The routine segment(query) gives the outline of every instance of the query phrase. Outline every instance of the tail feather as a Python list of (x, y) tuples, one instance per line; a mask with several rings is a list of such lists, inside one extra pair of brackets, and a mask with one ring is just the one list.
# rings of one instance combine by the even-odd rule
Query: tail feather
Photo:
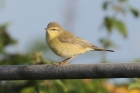
[(110, 50), (109, 50), (101, 48), (97, 48), (93, 51), (105, 51), (114, 52), (116, 51)]

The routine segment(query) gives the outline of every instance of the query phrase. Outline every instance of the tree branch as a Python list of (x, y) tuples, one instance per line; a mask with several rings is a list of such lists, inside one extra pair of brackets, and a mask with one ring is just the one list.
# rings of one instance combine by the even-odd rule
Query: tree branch
[(108, 64), (103, 63), (101, 64), (75, 64), (63, 66), (47, 65), (16, 65), (0, 66), (0, 80), (33, 80), (50, 79), (87, 79), (104, 78), (136, 78), (140, 77), (140, 63), (126, 63)]

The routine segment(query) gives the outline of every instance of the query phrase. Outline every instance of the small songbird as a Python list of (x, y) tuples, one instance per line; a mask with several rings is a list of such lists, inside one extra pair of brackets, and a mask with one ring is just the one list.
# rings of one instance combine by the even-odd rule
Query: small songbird
[(50, 22), (45, 29), (46, 31), (46, 41), (51, 50), (57, 55), (62, 57), (66, 57), (68, 59), (65, 59), (65, 60), (58, 63), (54, 63), (58, 65), (63, 65), (67, 64), (70, 60), (79, 54), (89, 51), (104, 51), (115, 52), (112, 50), (107, 50), (103, 48), (100, 48), (92, 44), (87, 41), (75, 36), (66, 30), (61, 27), (58, 23), (54, 22)]

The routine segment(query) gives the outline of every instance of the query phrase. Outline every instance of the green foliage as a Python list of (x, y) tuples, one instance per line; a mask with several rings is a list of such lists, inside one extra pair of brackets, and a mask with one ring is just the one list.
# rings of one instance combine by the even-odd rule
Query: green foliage
[(110, 2), (111, 1), (105, 1), (102, 6), (103, 6), (103, 9), (106, 10)]
[(17, 54), (3, 54), (4, 58), (3, 56), (3, 59), (0, 59), (0, 64), (3, 65), (10, 65), (8, 64), (13, 65), (24, 64), (28, 64), (26, 63), (31, 61), (30, 60), (29, 55)]
[[(127, 11), (126, 10), (132, 11), (131, 12), (135, 17), (139, 17), (139, 13), (138, 10), (131, 6), (128, 6), (127, 0), (110, 0), (108, 1), (104, 1), (103, 4), (103, 8), (104, 10), (108, 10), (112, 9), (114, 13), (112, 16), (106, 16), (103, 21), (103, 24), (104, 26), (107, 30), (108, 34), (112, 34), (110, 33), (113, 31), (115, 30), (113, 29), (117, 29), (117, 30), (120, 34), (121, 35), (124, 37), (127, 37), (127, 30), (124, 22), (117, 18), (117, 15), (120, 13), (124, 15), (124, 13), (125, 15)], [(110, 40), (110, 37), (107, 37), (111, 35), (107, 35), (107, 36), (104, 41), (105, 41), (107, 42), (103, 42), (102, 38), (100, 41), (100, 43), (106, 48), (107, 48), (111, 46), (111, 44), (109, 44)], [(113, 45), (113, 40), (112, 43)], [(108, 7), (109, 6), (111, 7)], [(115, 43), (114, 44), (115, 46)]]
[(111, 32), (113, 30), (114, 26), (114, 18), (110, 17), (105, 17), (104, 20), (104, 26), (106, 27), (107, 31)]
[(16, 44), (16, 40), (12, 39), (8, 33), (7, 34), (7, 29), (6, 29), (8, 25), (9, 24), (3, 24), (5, 25), (0, 25), (0, 53), (3, 52), (5, 52), (4, 49), (6, 46)]
[(136, 89), (140, 89), (140, 82), (135, 82), (131, 84), (130, 84), (128, 88), (128, 90)]
[(116, 31), (119, 31), (122, 36), (126, 37), (127, 35), (127, 31), (125, 25), (122, 21), (118, 20), (113, 17), (105, 17), (104, 21), (104, 25), (109, 33), (113, 31), (114, 28), (118, 30)]
[(34, 87), (29, 87), (22, 89), (23, 90), (19, 93), (35, 93)]
[[(112, 45), (114, 46), (116, 45), (113, 41), (112, 42), (110, 37), (113, 31), (118, 31), (123, 37), (127, 37), (127, 28), (124, 22), (120, 19), (119, 20), (117, 16), (120, 14), (124, 16), (128, 11), (126, 10), (129, 10), (135, 17), (139, 17), (139, 13), (138, 10), (131, 6), (131, 8), (129, 5), (127, 1), (128, 0), (106, 0), (108, 1), (104, 1), (102, 6), (104, 11), (105, 9), (106, 11), (108, 10), (114, 14), (104, 17), (104, 19), (102, 23), (104, 27), (105, 27), (107, 32), (107, 36), (105, 38), (101, 38), (99, 41), (102, 45), (104, 48), (108, 48), (112, 46)], [(102, 62), (106, 62), (107, 61), (106, 58), (106, 54), (105, 52), (102, 56)], [(116, 30), (113, 29), (118, 29)]]
[(137, 78), (133, 79), (133, 80), (129, 86), (128, 85), (128, 90), (138, 89), (139, 91), (140, 87), (140, 79), (138, 78)]
[(121, 21), (119, 20), (115, 20), (114, 23), (115, 23), (115, 27), (120, 33), (122, 35), (125, 37), (127, 36), (127, 32), (125, 24)]
[(129, 6), (129, 9), (132, 14), (136, 17), (139, 17), (139, 13), (138, 10), (131, 6)]

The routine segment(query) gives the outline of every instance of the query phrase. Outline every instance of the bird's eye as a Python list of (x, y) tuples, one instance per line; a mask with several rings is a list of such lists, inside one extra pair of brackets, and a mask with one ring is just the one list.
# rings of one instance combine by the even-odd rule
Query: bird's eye
[(57, 31), (59, 29), (57, 28), (50, 28), (51, 31)]
[(57, 30), (54, 28), (50, 30), (55, 31)]
[(54, 31), (57, 29), (52, 29)]

